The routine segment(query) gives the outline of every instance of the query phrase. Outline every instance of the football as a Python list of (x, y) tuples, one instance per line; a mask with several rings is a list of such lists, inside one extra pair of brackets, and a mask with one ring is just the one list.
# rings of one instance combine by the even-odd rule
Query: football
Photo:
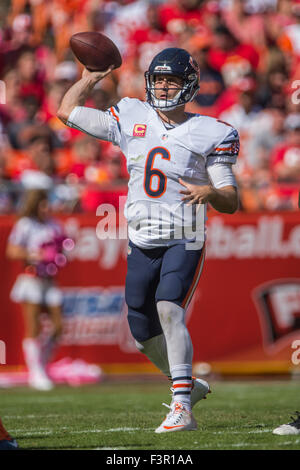
[(106, 36), (98, 32), (80, 32), (71, 36), (70, 41), (70, 47), (77, 58), (89, 71), (105, 71), (112, 65), (116, 68), (120, 67), (122, 63), (122, 58), (116, 45)]

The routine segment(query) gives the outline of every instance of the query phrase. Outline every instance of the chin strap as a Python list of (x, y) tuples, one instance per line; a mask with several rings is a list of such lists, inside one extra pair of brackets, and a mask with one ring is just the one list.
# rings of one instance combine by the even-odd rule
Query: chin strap
[(152, 95), (152, 106), (157, 109), (159, 109), (163, 111), (173, 110), (179, 106), (182, 106), (182, 103), (178, 103), (182, 90), (180, 90), (175, 97), (171, 100), (163, 99), (163, 100), (155, 98), (153, 92)]

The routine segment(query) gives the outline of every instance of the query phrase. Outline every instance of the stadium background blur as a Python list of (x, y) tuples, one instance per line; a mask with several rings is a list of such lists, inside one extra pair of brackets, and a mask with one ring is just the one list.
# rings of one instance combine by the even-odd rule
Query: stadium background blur
[(122, 54), (124, 64), (96, 87), (86, 105), (103, 110), (125, 96), (144, 99), (144, 72), (155, 54), (165, 47), (174, 46), (187, 49), (199, 62), (201, 70), (201, 86), (199, 94), (189, 106), (188, 110), (217, 117), (235, 126), (240, 133), (241, 151), (235, 170), (240, 189), (240, 211), (246, 212), (284, 210), (297, 210), (300, 175), (300, 103), (297, 92), (300, 62), (300, 2), (288, 0), (232, 0), (216, 1), (190, 0), (112, 1), (90, 0), (2, 0), (0, 8), (0, 85), (0, 214), (16, 213), (23, 188), (41, 186), (49, 189), (51, 205), (55, 212), (95, 212), (98, 205), (105, 201), (117, 205), (119, 194), (126, 194), (127, 171), (123, 155), (111, 144), (98, 141), (63, 125), (56, 116), (57, 108), (66, 90), (80, 77), (82, 68), (69, 49), (69, 39), (72, 34), (81, 31), (93, 30), (105, 33), (116, 43)]
[[(300, 176), (300, 1), (283, 0), (207, 1), (198, 0), (138, 1), (64, 0), (3, 0), (0, 7), (0, 257), (3, 268), (0, 272), (0, 338), (6, 345), (6, 365), (1, 366), (1, 381), (7, 385), (5, 373), (20, 367), (24, 372), (24, 359), (21, 346), (24, 330), (20, 315), (20, 306), (11, 301), (10, 294), (15, 279), (24, 268), (20, 262), (12, 261), (5, 256), (6, 242), (20, 207), (24, 191), (31, 188), (47, 188), (52, 212), (62, 221), (67, 235), (75, 241), (75, 248), (69, 255), (69, 263), (57, 273), (58, 282), (64, 293), (64, 329), (56, 359), (71, 358), (99, 364), (106, 373), (158, 372), (136, 348), (129, 331), (124, 303), (124, 285), (126, 273), (127, 239), (123, 237), (104, 239), (99, 234), (99, 205), (108, 203), (120, 210), (127, 192), (128, 177), (125, 159), (118, 148), (65, 126), (55, 115), (65, 91), (81, 76), (82, 68), (69, 48), (70, 35), (80, 31), (101, 31), (117, 43), (123, 58), (123, 65), (97, 84), (86, 105), (104, 110), (125, 96), (145, 99), (144, 73), (154, 55), (164, 48), (174, 46), (186, 48), (200, 64), (202, 88), (187, 110), (214, 116), (235, 126), (240, 133), (241, 151), (234, 169), (239, 184), (240, 210), (233, 215), (219, 214), (209, 207), (207, 247), (205, 268), (187, 315), (188, 326), (193, 339), (195, 364), (208, 364), (212, 371), (221, 374), (299, 374), (300, 282), (299, 276), (300, 230), (298, 199)], [(25, 375), (14, 377), (13, 383), (26, 383)], [(116, 224), (124, 224), (122, 217)]]

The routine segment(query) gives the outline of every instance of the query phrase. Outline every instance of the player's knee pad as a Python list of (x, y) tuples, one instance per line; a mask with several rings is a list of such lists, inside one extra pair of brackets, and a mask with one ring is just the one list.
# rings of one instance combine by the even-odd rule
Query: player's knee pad
[(178, 299), (181, 299), (183, 291), (183, 283), (181, 279), (176, 272), (171, 272), (164, 275), (161, 279), (158, 287), (156, 293), (156, 301), (164, 300), (172, 302), (173, 301), (178, 301)]
[(133, 309), (134, 310), (138, 310), (142, 308), (145, 303), (146, 297), (146, 290), (143, 285), (142, 281), (140, 282), (139, 282), (131, 276), (131, 277), (127, 276), (126, 282), (125, 295), (125, 300), (129, 308)]
[(129, 307), (128, 308), (128, 321), (131, 333), (134, 338), (137, 342), (141, 343), (149, 339), (162, 333), (161, 325), (157, 316), (152, 318), (150, 318), (146, 315)]
[(137, 342), (141, 342), (146, 341), (150, 337), (149, 333), (148, 320), (146, 316), (139, 312), (132, 309), (133, 308), (128, 308), (128, 321), (131, 333), (133, 337)]

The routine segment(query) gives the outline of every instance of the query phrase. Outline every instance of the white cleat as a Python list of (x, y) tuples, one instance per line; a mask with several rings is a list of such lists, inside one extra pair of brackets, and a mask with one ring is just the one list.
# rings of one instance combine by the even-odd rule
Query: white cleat
[[(191, 408), (193, 408), (199, 400), (206, 399), (206, 395), (213, 392), (211, 392), (209, 384), (205, 381), (201, 379), (194, 377), (192, 377), (193, 381), (191, 393)], [(173, 395), (174, 390), (172, 386), (170, 389)], [(173, 396), (173, 400), (175, 400), (174, 394)]]
[(53, 390), (54, 386), (52, 382), (47, 376), (43, 374), (39, 374), (35, 373), (36, 374), (31, 374), (29, 375), (28, 384), (31, 388), (42, 391), (48, 391)]
[(290, 423), (281, 425), (273, 430), (273, 434), (280, 435), (300, 435), (300, 413), (296, 412), (297, 417), (296, 418), (290, 417), (294, 420)]
[(206, 381), (195, 377), (193, 377), (193, 387), (191, 391), (191, 408), (193, 408), (196, 404), (198, 401), (208, 398), (205, 396), (209, 393), (212, 393), (209, 385)]
[(155, 433), (175, 432), (180, 431), (191, 431), (197, 429), (197, 423), (191, 412), (186, 409), (182, 403), (176, 402), (171, 403), (171, 406), (169, 406), (164, 403), (163, 404), (171, 410), (168, 414), (165, 419), (162, 423), (155, 431)]

